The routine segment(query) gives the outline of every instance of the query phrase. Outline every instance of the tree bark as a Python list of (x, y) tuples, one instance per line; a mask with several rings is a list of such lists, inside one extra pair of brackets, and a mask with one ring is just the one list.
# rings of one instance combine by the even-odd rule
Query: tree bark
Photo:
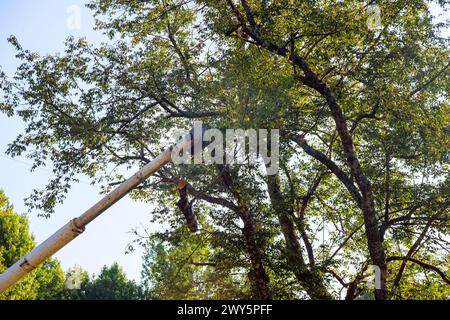
[(334, 298), (328, 291), (325, 285), (321, 274), (315, 270), (310, 270), (305, 262), (303, 255), (301, 246), (297, 235), (295, 231), (295, 226), (293, 220), (293, 204), (286, 200), (283, 196), (281, 192), (278, 175), (270, 175), (267, 180), (267, 184), (272, 206), (277, 214), (278, 218), (285, 241), (289, 268), (294, 274), (301, 285), (305, 290), (311, 299), (329, 300)]
[[(333, 116), (337, 131), (339, 135), (344, 153), (348, 164), (357, 184), (362, 196), (361, 207), (364, 217), (365, 231), (368, 243), (368, 249), (373, 263), (380, 268), (380, 288), (375, 288), (375, 296), (377, 300), (387, 300), (387, 284), (386, 286), (387, 270), (386, 257), (379, 232), (372, 187), (370, 182), (363, 172), (355, 150), (352, 137), (349, 131), (342, 111), (336, 100), (334, 95), (329, 87), (325, 84), (306, 66), (304, 69), (306, 76), (302, 78), (302, 82), (306, 85), (314, 89), (318, 92), (325, 98)], [(294, 62), (301, 58), (295, 55)], [(302, 61), (302, 65), (307, 63)]]
[(235, 199), (237, 203), (237, 212), (244, 225), (243, 234), (247, 251), (251, 265), (251, 270), (249, 273), (249, 280), (251, 281), (255, 298), (261, 300), (270, 300), (272, 296), (269, 286), (270, 279), (265, 270), (263, 262), (261, 249), (257, 243), (255, 233), (252, 212), (240, 193), (228, 168), (223, 165), (218, 165), (221, 177), (223, 182)]
[(241, 0), (245, 16), (239, 10), (232, 0), (228, 0), (228, 4), (232, 12), (235, 16), (244, 34), (252, 40), (250, 42), (271, 52), (277, 55), (287, 58), (304, 73), (296, 78), (303, 84), (319, 93), (326, 101), (332, 115), (348, 165), (359, 189), (362, 195), (361, 208), (363, 212), (364, 221), (369, 253), (371, 257), (373, 264), (379, 267), (380, 271), (380, 288), (375, 289), (375, 295), (376, 299), (387, 300), (387, 287), (386, 283), (387, 273), (387, 266), (385, 253), (378, 228), (373, 192), (371, 184), (367, 177), (364, 174), (358, 159), (354, 146), (352, 136), (347, 126), (342, 109), (338, 103), (332, 90), (313, 71), (309, 66), (305, 59), (294, 52), (267, 39), (262, 36), (256, 23), (249, 5), (246, 0)]

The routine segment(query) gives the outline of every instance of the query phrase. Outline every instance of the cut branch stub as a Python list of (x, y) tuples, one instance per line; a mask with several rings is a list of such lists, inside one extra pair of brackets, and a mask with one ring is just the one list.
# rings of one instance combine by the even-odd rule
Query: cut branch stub
[(187, 183), (184, 179), (180, 179), (177, 184), (178, 189), (180, 198), (177, 203), (178, 207), (185, 217), (187, 225), (191, 232), (195, 232), (198, 231), (198, 223), (194, 214), (192, 210), (192, 202), (188, 202), (187, 189)]

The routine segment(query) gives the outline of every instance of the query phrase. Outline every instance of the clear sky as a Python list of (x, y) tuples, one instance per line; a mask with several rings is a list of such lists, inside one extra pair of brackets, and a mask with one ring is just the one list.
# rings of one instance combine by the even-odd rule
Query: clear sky
[[(84, 7), (86, 0), (0, 0), (0, 66), (9, 76), (13, 73), (19, 62), (14, 56), (14, 51), (6, 40), (9, 35), (15, 34), (23, 47), (42, 54), (62, 51), (64, 40), (70, 35), (87, 37), (88, 41), (95, 43), (102, 41), (102, 34), (93, 30), (94, 21), (90, 10)], [(138, 250), (131, 254), (125, 254), (126, 245), (134, 239), (129, 231), (142, 225), (149, 227), (149, 214), (151, 207), (147, 204), (137, 203), (125, 197), (118, 203), (89, 225), (83, 234), (55, 255), (65, 269), (78, 264), (91, 273), (98, 273), (103, 265), (110, 265), (115, 260), (123, 267), (129, 277), (138, 280), (140, 279), (142, 250)], [(51, 171), (44, 168), (30, 172), (30, 159), (18, 158), (14, 161), (4, 156), (7, 146), (22, 130), (24, 126), (19, 119), (9, 118), (0, 113), (0, 187), (15, 206), (16, 212), (25, 213), (29, 210), (24, 206), (24, 199), (36, 188), (42, 188), (52, 176)], [(50, 219), (38, 218), (36, 212), (28, 213), (31, 229), (38, 243), (44, 240), (72, 218), (79, 215), (100, 199), (99, 189), (86, 183), (79, 183), (73, 187), (63, 205), (58, 206), (56, 212)], [(71, 17), (67, 10), (73, 5), (78, 5), (81, 10), (80, 30), (68, 28), (67, 19)]]

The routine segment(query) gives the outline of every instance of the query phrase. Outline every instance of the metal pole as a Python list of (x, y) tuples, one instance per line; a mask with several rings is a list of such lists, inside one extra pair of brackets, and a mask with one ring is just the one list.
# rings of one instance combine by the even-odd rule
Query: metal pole
[(192, 150), (194, 145), (198, 145), (202, 146), (203, 131), (199, 134), (196, 133), (197, 128), (193, 128), (190, 133), (174, 145), (164, 151), (152, 161), (147, 164), (131, 177), (121, 184), (92, 207), (77, 218), (72, 220), (61, 228), (41, 244), (35, 248), (0, 275), (0, 293), (2, 293), (43, 262), (83, 232), (87, 224), (93, 220), (118, 201), (123, 197), (166, 164), (172, 160), (172, 155), (183, 150)]

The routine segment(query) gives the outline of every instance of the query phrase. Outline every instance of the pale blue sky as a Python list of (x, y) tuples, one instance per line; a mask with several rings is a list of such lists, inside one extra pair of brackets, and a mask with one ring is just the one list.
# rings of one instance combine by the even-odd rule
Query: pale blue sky
[[(92, 29), (94, 22), (90, 10), (84, 7), (85, 0), (1, 0), (0, 5), (0, 67), (11, 76), (18, 64), (18, 60), (14, 58), (14, 51), (6, 40), (9, 35), (15, 34), (23, 47), (42, 54), (62, 51), (64, 41), (69, 35), (84, 36), (92, 43), (99, 43), (103, 37)], [(142, 251), (138, 250), (131, 254), (124, 255), (126, 246), (134, 237), (128, 233), (133, 227), (149, 226), (150, 205), (133, 202), (127, 196), (88, 226), (86, 232), (55, 255), (66, 269), (76, 264), (93, 273), (98, 273), (103, 265), (109, 265), (116, 260), (125, 269), (129, 277), (138, 280), (140, 279)], [(34, 188), (42, 188), (52, 176), (51, 171), (44, 168), (30, 173), (29, 159), (21, 158), (15, 161), (4, 156), (7, 145), (23, 130), (23, 124), (17, 119), (0, 114), (0, 186), (14, 205), (17, 212), (24, 213), (28, 211), (23, 202)], [(74, 186), (63, 205), (58, 206), (56, 212), (50, 219), (38, 218), (36, 211), (28, 214), (32, 230), (38, 244), (71, 219), (79, 215), (101, 198), (98, 188), (86, 184), (80, 183)], [(69, 16), (66, 10), (72, 5), (78, 5), (81, 9), (81, 30), (70, 30), (65, 23)]]

